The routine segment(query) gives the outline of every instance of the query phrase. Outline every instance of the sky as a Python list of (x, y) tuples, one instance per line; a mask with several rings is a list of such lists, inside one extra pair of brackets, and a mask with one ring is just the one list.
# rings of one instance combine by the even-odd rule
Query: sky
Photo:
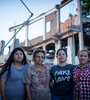
[[(0, 0), (0, 41), (2, 40), (6, 41), (4, 42), (7, 43), (13, 35), (14, 34), (13, 30), (12, 32), (9, 32), (9, 28), (16, 25), (20, 24), (24, 22), (29, 18), (30, 14), (23, 4), (22, 4), (21, 0)], [(60, 4), (61, 0), (22, 0), (27, 6), (32, 13), (34, 14), (31, 19), (35, 18), (36, 17), (45, 12), (49, 11), (49, 10), (54, 8), (56, 4)], [(17, 38), (21, 39), (20, 40), (20, 42), (24, 41), (25, 39), (25, 33), (26, 29), (24, 28), (20, 30), (19, 34), (17, 34)], [(32, 31), (34, 31), (36, 32), (33, 32), (34, 34), (29, 36), (30, 38), (28, 39), (32, 39), (36, 37), (34, 36), (38, 36), (42, 34), (37, 34), (41, 32), (39, 32), (40, 31), (42, 30), (42, 25), (40, 24), (41, 26), (39, 27), (36, 26), (38, 29), (38, 32), (35, 31), (36, 30), (31, 28), (32, 27), (28, 27), (33, 30)], [(70, 13), (74, 12), (71, 10), (71, 6), (69, 6), (69, 10), (68, 12), (72, 12)], [(9, 53), (8, 52), (8, 49), (5, 49), (5, 54)], [(11, 41), (6, 48), (8, 48), (8, 46), (13, 42)], [(67, 15), (67, 9), (66, 11), (66, 13), (64, 9), (64, 11)], [(73, 0), (75, 1), (77, 0)], [(63, 13), (63, 10), (62, 11)]]

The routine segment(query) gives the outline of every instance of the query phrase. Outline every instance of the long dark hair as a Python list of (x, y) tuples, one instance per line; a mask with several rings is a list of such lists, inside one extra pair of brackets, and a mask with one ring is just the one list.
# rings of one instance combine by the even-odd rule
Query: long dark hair
[(10, 74), (11, 64), (14, 62), (13, 57), (16, 51), (20, 50), (23, 54), (24, 56), (23, 61), (20, 63), (25, 64), (27, 63), (26, 58), (26, 56), (23, 49), (19, 47), (18, 47), (14, 49), (13, 50), (8, 58), (6, 62), (2, 68), (0, 74), (0, 78), (2, 74), (8, 70), (8, 75), (7, 73), (8, 77)]

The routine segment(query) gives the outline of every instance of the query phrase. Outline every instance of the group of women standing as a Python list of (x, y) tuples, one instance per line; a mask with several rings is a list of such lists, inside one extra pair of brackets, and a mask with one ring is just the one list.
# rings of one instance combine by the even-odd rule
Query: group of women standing
[(35, 50), (33, 53), (33, 59), (34, 63), (33, 65), (29, 67), (27, 64), (26, 57), (24, 51), (20, 48), (15, 48), (12, 52), (7, 61), (3, 67), (0, 73), (1, 94), (2, 100), (89, 100), (90, 98), (90, 59), (90, 55), (88, 51), (86, 50), (81, 50), (78, 55), (79, 61), (80, 62), (79, 65), (77, 65), (67, 64), (67, 54), (66, 50), (62, 48), (57, 51), (56, 56), (57, 54), (58, 63), (57, 65), (53, 65), (51, 68), (43, 63), (45, 59), (45, 51), (40, 49)]
[(67, 51), (66, 53), (65, 49), (59, 49), (57, 52), (57, 58), (59, 63), (56, 65), (55, 65), (51, 68), (51, 72), (52, 80), (53, 80), (51, 84), (52, 88), (51, 91), (52, 97), (51, 95), (52, 99), (53, 100), (89, 100), (90, 98), (90, 55), (89, 51), (85, 50), (82, 50), (78, 53), (79, 65), (73, 66), (75, 65), (68, 64), (66, 63), (67, 55)]

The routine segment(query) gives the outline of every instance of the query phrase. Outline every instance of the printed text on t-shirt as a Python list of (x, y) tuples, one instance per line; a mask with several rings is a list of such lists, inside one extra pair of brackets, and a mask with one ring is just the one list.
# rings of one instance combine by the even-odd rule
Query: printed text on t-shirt
[(63, 70), (61, 71), (55, 71), (55, 75), (54, 73), (56, 83), (63, 81), (69, 81), (70, 79), (70, 74), (71, 76), (70, 70)]

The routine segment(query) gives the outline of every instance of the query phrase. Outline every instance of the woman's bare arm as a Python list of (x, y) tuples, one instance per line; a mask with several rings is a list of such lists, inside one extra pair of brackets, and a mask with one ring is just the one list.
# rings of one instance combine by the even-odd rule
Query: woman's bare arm
[(0, 85), (1, 91), (1, 96), (2, 100), (6, 100), (5, 89), (5, 85), (6, 79), (2, 79), (1, 77), (0, 82), (1, 87)]
[(27, 84), (26, 82), (25, 87), (26, 85), (26, 90), (27, 100), (31, 100), (31, 96), (30, 89), (30, 84)]

